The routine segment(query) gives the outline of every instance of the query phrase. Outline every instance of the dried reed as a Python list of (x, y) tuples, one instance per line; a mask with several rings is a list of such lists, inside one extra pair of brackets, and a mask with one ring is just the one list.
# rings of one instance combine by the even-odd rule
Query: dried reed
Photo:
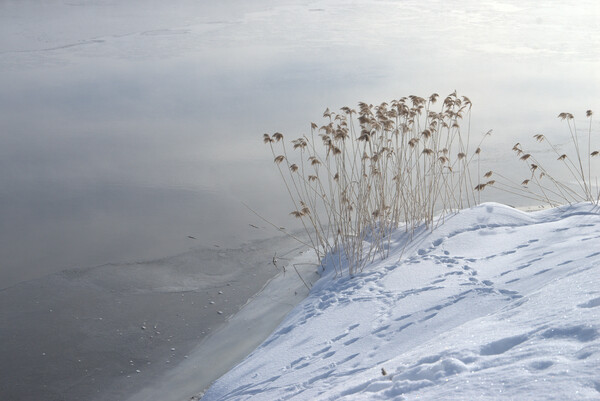
[[(539, 143), (544, 143), (549, 151), (557, 157), (554, 165), (546, 165), (533, 155), (533, 151), (523, 149), (521, 143), (515, 144), (512, 149), (520, 161), (524, 163), (529, 171), (528, 177), (519, 185), (503, 176), (498, 188), (554, 207), (563, 204), (582, 202), (600, 203), (600, 188), (598, 184), (598, 165), (594, 159), (600, 152), (592, 147), (592, 110), (586, 110), (586, 116), (589, 121), (588, 128), (582, 133), (578, 133), (574, 117), (571, 113), (561, 113), (557, 116), (568, 124), (571, 149), (567, 154), (542, 134), (537, 134), (532, 137)], [(557, 177), (564, 175), (565, 173), (571, 183), (565, 182)], [(587, 142), (587, 149), (583, 149), (581, 142)], [(587, 136), (587, 141), (582, 141), (582, 136)]]
[(338, 113), (326, 110), (323, 115), (325, 122), (321, 127), (312, 122), (310, 134), (291, 141), (293, 152), (288, 151), (281, 133), (263, 135), (264, 142), (270, 146), (275, 162), (294, 207), (290, 214), (301, 220), (311, 245), (323, 264), (331, 263), (338, 274), (343, 275), (342, 266), (346, 266), (350, 275), (361, 272), (367, 262), (378, 256), (386, 258), (389, 247), (389, 234), (401, 225), (411, 234), (422, 224), (432, 229), (440, 221), (435, 218), (476, 204), (478, 199), (476, 193), (495, 181), (481, 182), (478, 177), (477, 186), (473, 185), (470, 163), (476, 156), (478, 171), (481, 149), (481, 142), (473, 153), (469, 148), (469, 131), (463, 134), (460, 124), (465, 117), (470, 121), (471, 101), (465, 96), (460, 97), (454, 92), (446, 97), (437, 111), (432, 110), (439, 96), (435, 93), (426, 99), (416, 96), (405, 97), (375, 106), (359, 102), (357, 110), (344, 106)]

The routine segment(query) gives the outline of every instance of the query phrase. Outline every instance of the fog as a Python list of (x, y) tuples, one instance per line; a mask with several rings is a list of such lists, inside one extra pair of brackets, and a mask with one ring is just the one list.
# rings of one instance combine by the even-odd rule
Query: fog
[[(290, 139), (309, 132), (311, 122), (321, 123), (324, 108), (354, 107), (360, 101), (375, 104), (413, 94), (426, 97), (435, 91), (443, 96), (456, 90), (473, 101), (470, 135), (476, 141), (489, 129), (494, 131), (483, 147), (482, 167), (520, 176), (510, 150), (515, 142), (533, 143), (532, 134), (543, 133), (560, 145), (567, 141), (568, 127), (555, 117), (566, 110), (585, 126), (585, 109), (600, 110), (599, 5), (592, 1), (564, 4), (529, 1), (342, 1), (334, 0), (190, 1), (6, 1), (0, 1), (0, 266), (0, 290), (68, 269), (165, 258), (200, 248), (233, 248), (278, 234), (245, 207), (244, 203), (279, 226), (295, 227), (288, 214), (291, 208), (261, 134), (281, 131)], [(520, 205), (529, 202), (500, 192), (484, 193), (483, 200), (492, 199)]]
[(178, 1), (174, 3), (129, 1), (29, 2), (4, 1), (0, 5), (0, 111), (0, 161), (1, 243), (6, 255), (0, 274), (2, 287), (68, 267), (172, 254), (189, 248), (188, 234), (206, 243), (249, 240), (255, 234), (245, 229), (252, 215), (240, 204), (241, 199), (277, 220), (284, 219), (287, 207), (259, 139), (263, 132), (283, 131), (293, 137), (305, 133), (311, 121), (317, 121), (326, 106), (333, 109), (363, 101), (377, 103), (412, 94), (449, 93), (456, 89), (474, 101), (472, 131), (475, 135), (494, 128), (494, 140), (505, 146), (535, 131), (560, 132), (555, 116), (562, 111), (580, 112), (593, 107), (598, 92), (597, 7), (594, 2), (574, 8), (566, 5), (539, 6), (534, 2), (461, 2), (460, 7), (442, 2), (355, 2), (350, 5), (337, 1), (238, 2)]

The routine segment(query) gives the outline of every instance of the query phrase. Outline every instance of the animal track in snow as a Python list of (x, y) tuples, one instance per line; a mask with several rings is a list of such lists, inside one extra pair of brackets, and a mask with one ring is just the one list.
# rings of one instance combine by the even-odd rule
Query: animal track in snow
[(335, 337), (330, 341), (335, 342), (336, 342), (343, 338), (344, 338), (350, 334), (348, 333), (344, 333), (340, 335)]
[(554, 362), (546, 360), (543, 360), (539, 361), (534, 361), (529, 364), (529, 368), (533, 370), (537, 370), (538, 371), (547, 369), (555, 364), (554, 363)]
[(412, 322), (410, 322), (400, 327), (395, 331), (400, 332), (412, 325), (415, 323)]
[(499, 291), (501, 294), (509, 296), (512, 299), (522, 298), (522, 295), (521, 295), (516, 291), (501, 289)]
[(324, 357), (321, 359), (327, 359), (336, 354), (336, 351), (331, 351), (329, 352), (322, 356)]
[(431, 319), (437, 315), (437, 313), (433, 313), (424, 317), (420, 320), (419, 321), (419, 322), (423, 322), (427, 320)]
[(317, 356), (321, 354), (330, 350), (331, 348), (331, 346), (329, 346), (322, 348), (323, 349), (317, 351), (312, 354), (312, 356)]
[(386, 325), (384, 326), (383, 326), (373, 331), (372, 330), (372, 334), (377, 334), (382, 332), (383, 331), (387, 330), (390, 326), (391, 325)]
[(598, 332), (595, 328), (588, 326), (580, 325), (576, 326), (557, 328), (552, 328), (545, 331), (541, 334), (542, 337), (547, 339), (554, 338), (559, 338), (572, 339), (576, 340), (580, 342), (586, 342), (594, 340), (598, 337)]
[(480, 351), (480, 355), (484, 356), (493, 355), (498, 355), (502, 354), (506, 352), (529, 339), (528, 335), (522, 334), (524, 335), (519, 335), (505, 338), (495, 341), (481, 347)]
[(594, 354), (596, 352), (589, 347), (584, 347), (575, 354), (575, 357), (580, 360), (584, 360), (588, 358)]
[(600, 297), (596, 298), (595, 298), (585, 303), (577, 305), (578, 307), (583, 308), (592, 308), (600, 306)]
[(351, 344), (352, 344), (360, 339), (359, 337), (354, 337), (356, 338), (353, 338), (345, 342), (344, 343), (345, 346), (347, 346)]
[(552, 270), (553, 269), (548, 268), (546, 269), (542, 269), (544, 270), (539, 271), (534, 274), (535, 276), (540, 275)]

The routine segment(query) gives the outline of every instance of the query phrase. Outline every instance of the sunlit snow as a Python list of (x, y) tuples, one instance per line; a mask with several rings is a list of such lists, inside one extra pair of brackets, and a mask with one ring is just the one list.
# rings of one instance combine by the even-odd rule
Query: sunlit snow
[(263, 344), (241, 363), (220, 379), (204, 395), (201, 400), (354, 400), (439, 400), (520, 399), (535, 400), (596, 399), (600, 397), (600, 280), (600, 214), (597, 206), (583, 204), (527, 213), (497, 203), (487, 203), (451, 216), (436, 231), (422, 231), (405, 247), (406, 233), (396, 232), (389, 258), (375, 262), (355, 277), (333, 277), (329, 268), (304, 301), (297, 306)]

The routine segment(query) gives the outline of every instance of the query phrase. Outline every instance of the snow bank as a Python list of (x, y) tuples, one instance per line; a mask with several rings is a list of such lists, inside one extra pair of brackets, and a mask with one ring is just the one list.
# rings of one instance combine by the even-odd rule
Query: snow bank
[(600, 216), (598, 208), (587, 203), (526, 214), (501, 204), (489, 203), (452, 215), (434, 232), (422, 231), (405, 247), (406, 235), (398, 231), (393, 238), (388, 259), (374, 263), (358, 276), (337, 278), (327, 275), (316, 284), (307, 298), (295, 308), (265, 342), (240, 364), (220, 379), (207, 391), (202, 400), (274, 400), (281, 399), (318, 400), (509, 399), (600, 399), (600, 266)]

